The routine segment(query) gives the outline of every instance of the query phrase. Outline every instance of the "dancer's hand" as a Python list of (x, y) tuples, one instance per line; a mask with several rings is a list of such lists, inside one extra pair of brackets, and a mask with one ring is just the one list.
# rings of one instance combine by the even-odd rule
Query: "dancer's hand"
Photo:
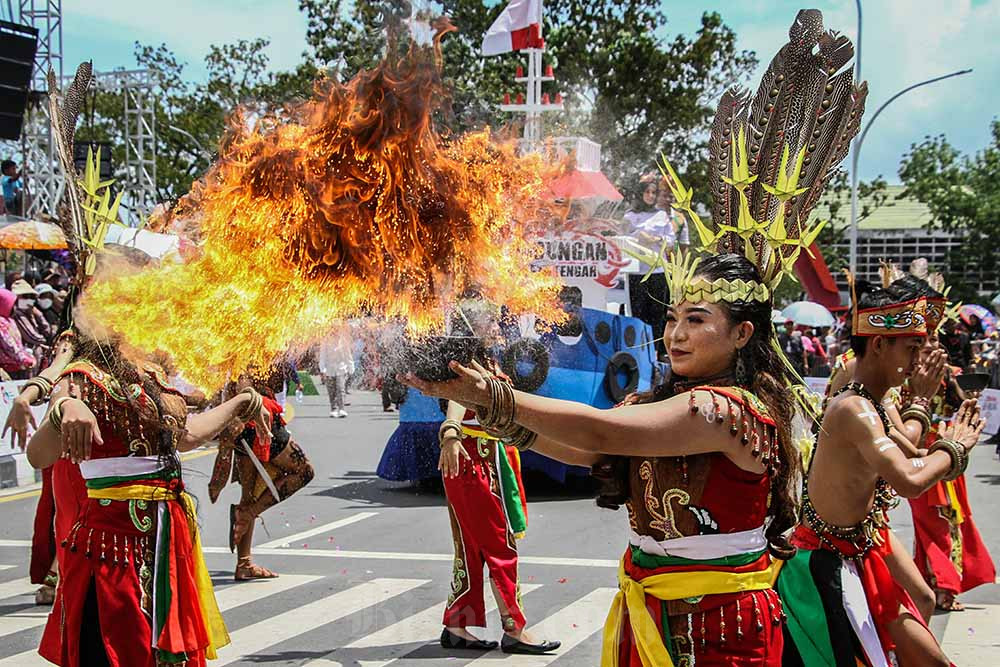
[(462, 441), (457, 437), (453, 435), (445, 438), (441, 445), (441, 450), (438, 469), (441, 471), (442, 477), (447, 478), (457, 477), (461, 473), (462, 459), (471, 462), (471, 457), (462, 445)]
[[(7, 417), (1, 438), (6, 437), (8, 429), (11, 433), (10, 444), (12, 449), (15, 445), (15, 438), (18, 447), (22, 452), (26, 448), (29, 424), (34, 431), (38, 428), (28, 400), (22, 394), (15, 398)], [(26, 391), (37, 391), (36, 387), (29, 387)]]
[(940, 428), (939, 434), (941, 438), (960, 442), (967, 450), (971, 450), (978, 442), (981, 434), (986, 424), (980, 413), (979, 404), (974, 400), (966, 400), (962, 404), (953, 420), (948, 424)]
[(421, 379), (411, 373), (397, 376), (397, 380), (418, 390), (428, 396), (453, 400), (467, 406), (475, 405), (480, 406), (489, 406), (491, 399), (486, 378), (492, 374), (475, 361), (471, 361), (471, 367), (467, 367), (456, 361), (450, 361), (449, 368), (459, 376), (454, 379), (438, 382), (429, 382)]
[(63, 402), (62, 407), (63, 416), (61, 429), (62, 441), (62, 457), (70, 459), (74, 464), (90, 459), (93, 444), (102, 445), (103, 441), (96, 416), (82, 400), (74, 399)]
[(266, 407), (262, 404), (260, 410), (254, 419), (258, 438), (263, 439), (266, 443), (270, 444), (272, 439), (272, 430), (271, 432), (272, 416)]
[(937, 349), (930, 353), (926, 359), (918, 364), (917, 368), (910, 378), (910, 385), (914, 395), (930, 399), (936, 395), (945, 376), (946, 354), (943, 350)]

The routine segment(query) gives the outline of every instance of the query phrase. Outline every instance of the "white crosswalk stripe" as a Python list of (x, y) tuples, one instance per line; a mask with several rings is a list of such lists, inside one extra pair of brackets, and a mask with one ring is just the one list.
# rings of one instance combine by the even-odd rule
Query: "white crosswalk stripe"
[(33, 596), (35, 589), (27, 578), (21, 578), (10, 581), (0, 584), (0, 600), (21, 596)]
[(17, 567), (16, 565), (4, 564), (0, 564), (0, 571), (8, 570)]
[[(381, 667), (417, 648), (416, 644), (426, 644), (437, 640), (442, 628), (442, 622), (444, 607), (443, 603), (435, 605), (396, 623), (361, 638), (344, 647), (346, 649), (374, 649), (370, 653), (380, 655), (380, 660), (357, 662), (363, 667)], [(328, 667), (341, 666), (341, 662), (325, 658), (308, 662), (302, 667)], [(487, 613), (491, 613), (497, 609), (495, 598), (487, 594), (485, 600)], [(523, 595), (542, 587), (536, 584), (522, 584), (521, 589)]]
[[(255, 581), (231, 585), (218, 591), (216, 596), (220, 611), (224, 612), (230, 609), (262, 599), (302, 585), (317, 581), (323, 577), (307, 575), (283, 575), (276, 579)], [(32, 649), (10, 657), (0, 660), (0, 667), (39, 667), (50, 664), (38, 655), (36, 650)], [(7, 620), (11, 616), (2, 616), (0, 620), (0, 636), (10, 634), (7, 630)], [(32, 627), (44, 626), (44, 616), (37, 622)]]
[[(220, 586), (216, 591), (220, 610), (224, 613), (242, 606), (239, 618), (250, 623), (230, 632), (232, 643), (219, 651), (219, 660), (211, 662), (215, 666), (283, 661), (283, 649), (294, 651), (313, 641), (299, 637), (329, 625), (340, 639), (325, 656), (305, 662), (301, 667), (389, 667), (413, 653), (415, 658), (424, 650), (435, 650), (441, 627), (443, 601), (426, 608), (422, 603), (414, 614), (401, 611), (415, 607), (405, 596), (426, 601), (429, 590), (415, 591), (433, 581), (429, 579), (380, 577), (328, 593), (324, 587), (313, 586), (305, 597), (309, 601), (299, 606), (288, 596), (277, 602), (279, 611), (275, 614), (274, 601), (260, 605), (268, 611), (258, 614), (255, 603), (299, 587), (332, 577), (286, 574), (276, 579)], [(616, 589), (598, 587), (575, 599), (562, 596), (563, 606), (547, 617), (533, 618), (532, 631), (536, 636), (561, 640), (562, 649), (547, 656), (506, 656), (498, 651), (480, 655), (474, 653), (449, 657), (449, 664), (487, 666), (497, 660), (511, 659), (519, 667), (547, 667), (588, 639), (595, 642)], [(9, 641), (22, 634), (17, 640), (23, 648), (27, 637), (39, 638), (49, 609), (31, 607), (0, 616), (0, 637)], [(0, 667), (42, 667), (47, 664), (34, 648), (0, 658)], [(9, 599), (24, 596), (23, 604), (30, 604), (32, 588), (24, 579), (1, 583), (0, 589)], [(488, 614), (497, 613), (494, 597), (485, 591)], [(544, 588), (541, 584), (521, 584), (525, 595)], [(335, 623), (349, 618), (350, 627)]]
[(231, 634), (232, 643), (219, 651), (219, 661), (212, 663), (214, 667), (228, 665), (277, 643), (275, 639), (279, 637), (290, 637), (307, 632), (378, 604), (429, 582), (425, 579), (376, 579), (333, 594), (311, 603), (243, 628)]
[[(533, 656), (517, 656), (517, 667), (546, 667), (599, 630), (602, 626), (607, 611), (618, 589), (612, 588), (598, 588), (541, 621), (530, 629), (533, 634), (540, 638), (558, 639), (563, 644), (558, 651), (550, 654)], [(470, 663), (468, 667), (495, 664), (498, 658), (494, 655), (487, 654)]]

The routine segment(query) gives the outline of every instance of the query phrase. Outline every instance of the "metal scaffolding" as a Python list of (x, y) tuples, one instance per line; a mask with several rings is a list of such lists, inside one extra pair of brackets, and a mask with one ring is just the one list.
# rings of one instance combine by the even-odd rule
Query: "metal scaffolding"
[(62, 46), (61, 0), (20, 0), (19, 6), (21, 23), (38, 29), (39, 33), (32, 77), (31, 92), (22, 135), (23, 169), (28, 198), (26, 215), (33, 216), (41, 213), (55, 216), (64, 181), (52, 138), (47, 99), (47, 74), (51, 68), (61, 81), (63, 67)]
[(124, 116), (123, 134), (126, 151), (124, 170), (116, 174), (120, 185), (125, 191), (122, 204), (134, 214), (147, 215), (157, 203), (156, 174), (156, 136), (154, 80), (151, 70), (131, 70), (94, 73), (94, 84), (101, 91), (123, 95)]

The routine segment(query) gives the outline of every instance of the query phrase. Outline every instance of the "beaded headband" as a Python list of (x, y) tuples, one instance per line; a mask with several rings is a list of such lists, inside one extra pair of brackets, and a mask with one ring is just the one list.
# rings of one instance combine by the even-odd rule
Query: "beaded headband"
[(926, 317), (927, 299), (922, 297), (914, 300), (879, 307), (864, 309), (855, 309), (853, 318), (852, 335), (869, 337), (878, 336), (890, 336), (894, 337), (909, 336), (926, 336), (928, 332), (928, 322)]

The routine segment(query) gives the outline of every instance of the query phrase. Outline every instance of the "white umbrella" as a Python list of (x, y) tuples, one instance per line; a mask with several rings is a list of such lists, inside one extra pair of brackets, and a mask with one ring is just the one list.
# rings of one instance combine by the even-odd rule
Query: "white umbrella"
[(806, 301), (800, 301), (792, 304), (784, 308), (782, 312), (786, 320), (790, 320), (799, 325), (814, 327), (829, 327), (834, 325), (835, 319), (831, 312), (820, 304)]
[(772, 309), (771, 322), (776, 324), (780, 324), (786, 322), (788, 318), (784, 315), (782, 311), (777, 309)]

